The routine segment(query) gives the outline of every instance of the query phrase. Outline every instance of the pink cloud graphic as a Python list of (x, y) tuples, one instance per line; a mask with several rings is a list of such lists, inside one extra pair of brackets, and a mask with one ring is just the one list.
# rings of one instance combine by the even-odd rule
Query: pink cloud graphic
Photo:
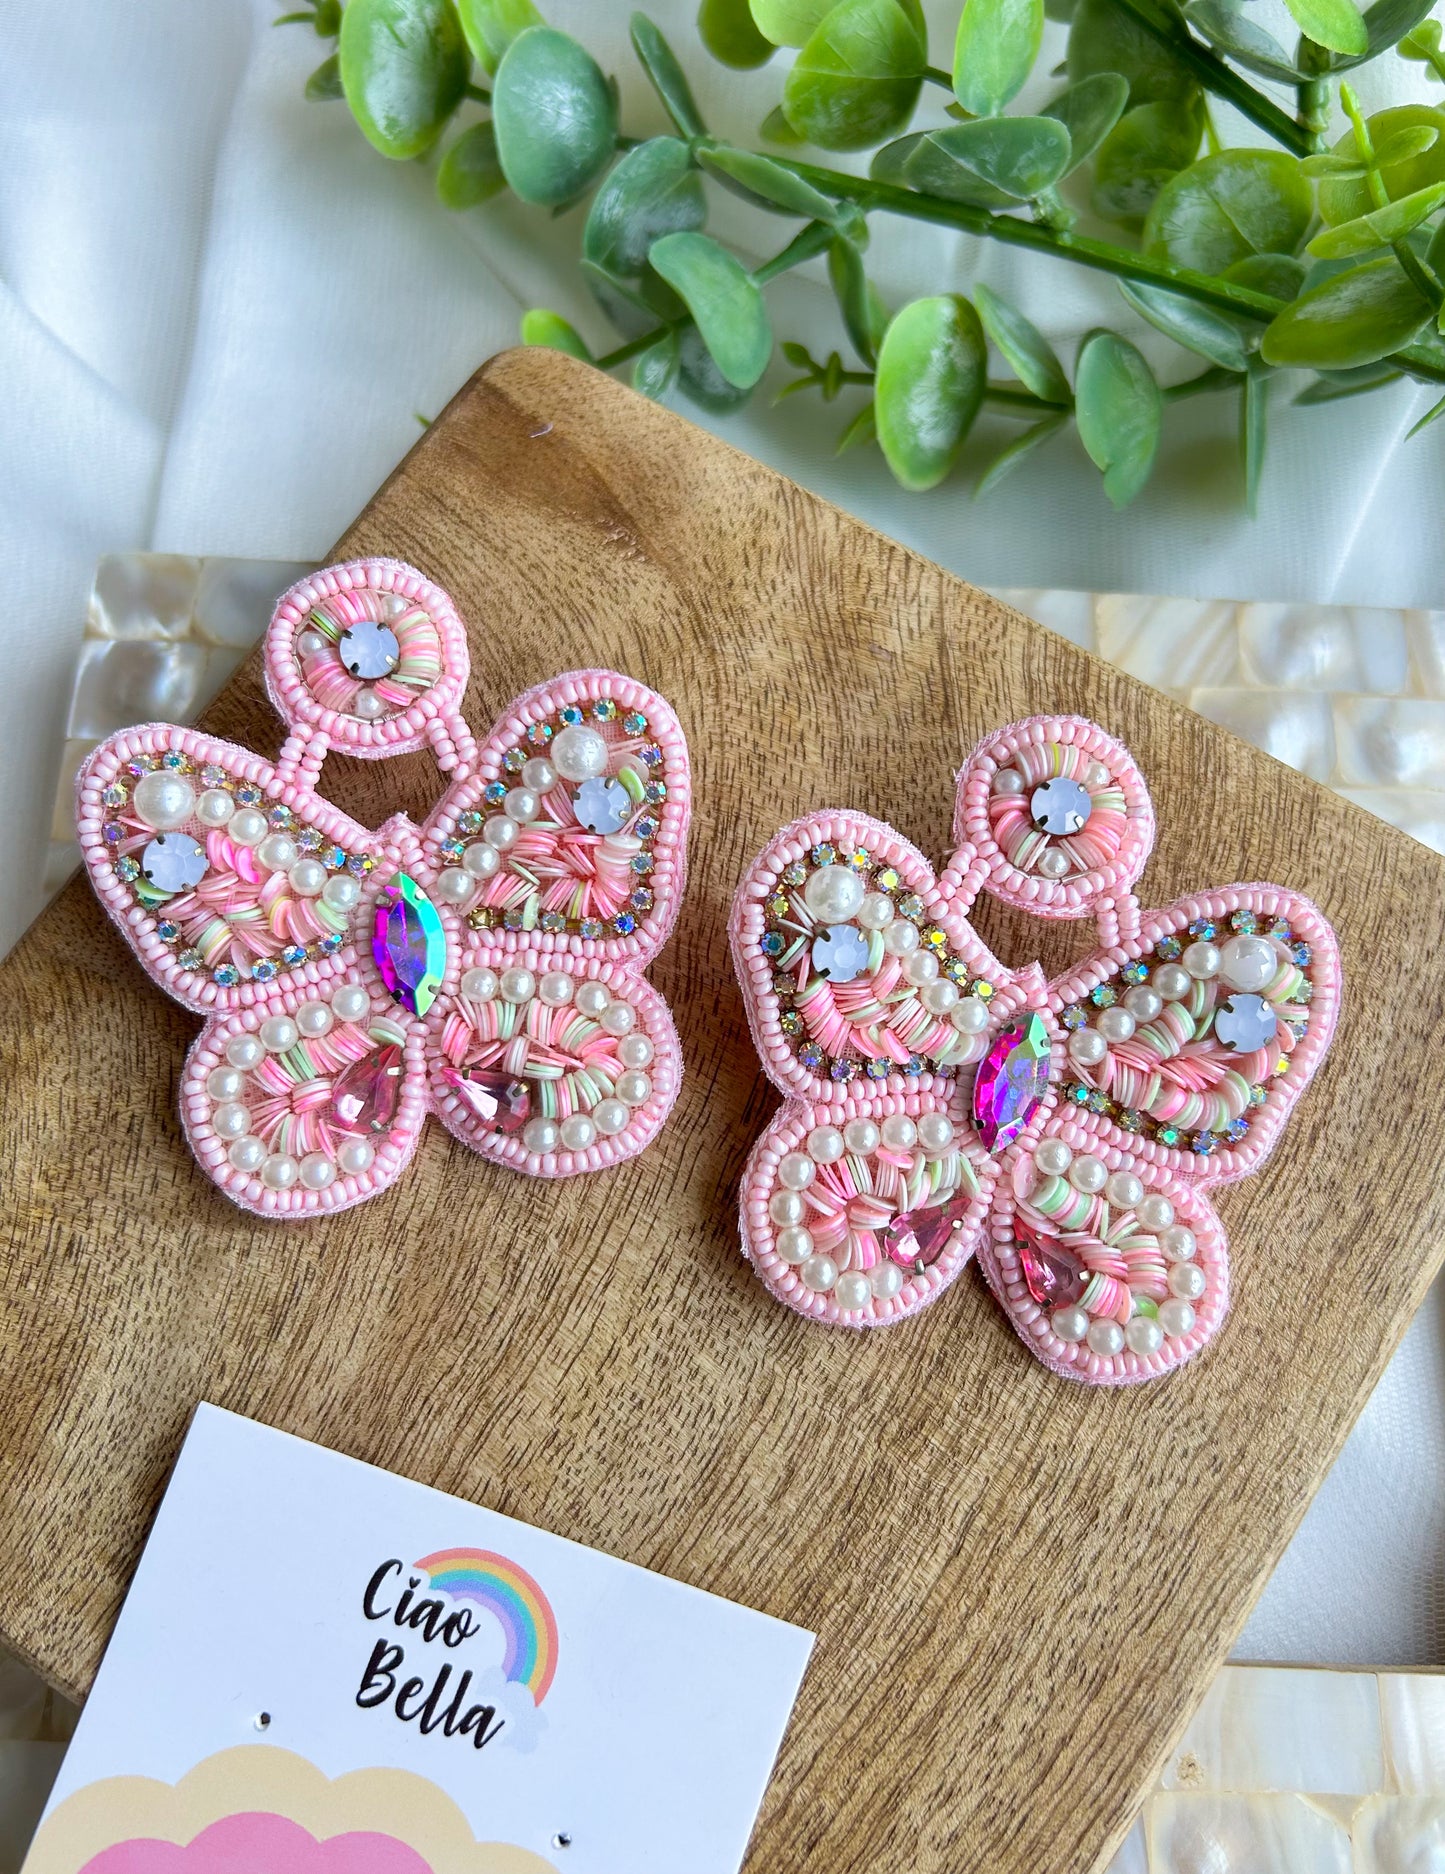
[(390, 1836), (368, 1831), (348, 1833), (320, 1842), (303, 1827), (272, 1813), (256, 1812), (221, 1818), (183, 1847), (154, 1839), (135, 1839), (109, 1847), (86, 1863), (80, 1874), (254, 1874), (261, 1867), (269, 1874), (435, 1874), (430, 1864), (412, 1849)]

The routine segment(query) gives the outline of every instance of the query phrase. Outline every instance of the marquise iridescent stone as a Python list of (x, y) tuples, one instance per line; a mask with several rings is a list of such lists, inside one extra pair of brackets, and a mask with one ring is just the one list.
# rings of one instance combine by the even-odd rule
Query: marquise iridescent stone
[(1038, 1011), (1033, 1011), (1020, 1023), (1000, 1033), (979, 1067), (973, 1089), (973, 1116), (985, 1149), (996, 1152), (1014, 1141), (1026, 1127), (1045, 1096), (1049, 1084), (1051, 1045), (1047, 1026)]
[(393, 1123), (400, 1099), (403, 1076), (402, 1050), (397, 1044), (387, 1044), (349, 1065), (333, 1082), (326, 1117), (329, 1123), (344, 1132), (365, 1134), (387, 1131)]
[(373, 956), (385, 987), (396, 1001), (418, 1016), (425, 1015), (439, 992), (446, 962), (446, 935), (439, 913), (421, 887), (405, 872), (396, 872), (382, 889), (375, 903), (372, 944)]
[(531, 1114), (531, 1094), (527, 1084), (504, 1071), (480, 1069), (465, 1072), (449, 1065), (442, 1070), (442, 1078), (456, 1093), (468, 1110), (487, 1130), (504, 1135), (514, 1135), (522, 1129)]
[(1083, 1294), (1088, 1282), (1088, 1272), (1082, 1260), (1070, 1249), (1054, 1238), (1045, 1237), (1022, 1217), (1015, 1217), (1014, 1236), (1021, 1271), (1030, 1296), (1039, 1306), (1053, 1309), (1075, 1305)]
[(909, 1270), (932, 1266), (950, 1245), (966, 1224), (972, 1199), (967, 1193), (960, 1193), (942, 1204), (900, 1213), (881, 1232), (880, 1241), (885, 1253), (896, 1263)]

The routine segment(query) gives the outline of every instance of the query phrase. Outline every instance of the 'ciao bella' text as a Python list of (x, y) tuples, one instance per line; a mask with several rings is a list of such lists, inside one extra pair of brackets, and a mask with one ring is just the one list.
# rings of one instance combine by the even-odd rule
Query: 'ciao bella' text
[[(448, 1737), (470, 1738), (478, 1751), (495, 1738), (505, 1726), (491, 1704), (466, 1702), (474, 1674), (463, 1668), (453, 1683), (453, 1663), (443, 1661), (429, 1682), (425, 1676), (401, 1677), (406, 1662), (403, 1644), (383, 1636), (376, 1641), (356, 1695), (357, 1706), (369, 1710), (390, 1705), (399, 1720), (417, 1723), (423, 1735), (439, 1730)], [(479, 1630), (480, 1623), (466, 1607), (450, 1606), (436, 1597), (417, 1597), (420, 1576), (408, 1575), (398, 1595), (396, 1589), (405, 1571), (401, 1560), (391, 1558), (376, 1568), (362, 1597), (365, 1617), (419, 1637), (424, 1645), (439, 1642), (447, 1650), (459, 1647)]]

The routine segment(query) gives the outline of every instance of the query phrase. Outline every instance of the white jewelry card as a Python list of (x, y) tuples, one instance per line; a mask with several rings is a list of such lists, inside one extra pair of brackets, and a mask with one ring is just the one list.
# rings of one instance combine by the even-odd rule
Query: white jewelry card
[(195, 1418), (23, 1874), (229, 1874), (241, 1867), (277, 1874), (737, 1874), (813, 1642), (807, 1632), (442, 1493), (204, 1404)]

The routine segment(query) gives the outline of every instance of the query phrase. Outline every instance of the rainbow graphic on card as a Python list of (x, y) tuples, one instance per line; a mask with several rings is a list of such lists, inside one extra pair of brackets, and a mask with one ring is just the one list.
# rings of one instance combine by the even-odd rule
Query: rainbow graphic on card
[(427, 1576), (431, 1587), (457, 1601), (469, 1602), (488, 1611), (500, 1624), (507, 1644), (502, 1669), (506, 1681), (524, 1686), (540, 1708), (552, 1684), (558, 1662), (558, 1627), (551, 1604), (536, 1580), (516, 1563), (497, 1553), (471, 1548), (440, 1549), (414, 1563), (414, 1568)]

